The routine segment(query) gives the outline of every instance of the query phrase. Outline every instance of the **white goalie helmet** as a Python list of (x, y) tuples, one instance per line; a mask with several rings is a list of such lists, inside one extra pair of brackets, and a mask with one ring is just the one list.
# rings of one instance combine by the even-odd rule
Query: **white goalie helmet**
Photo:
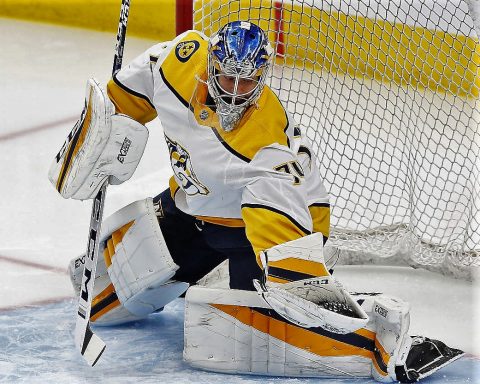
[(226, 131), (231, 131), (242, 117), (246, 109), (257, 101), (261, 94), (271, 65), (273, 50), (263, 30), (253, 23), (242, 21), (237, 21), (226, 24), (210, 38), (208, 50), (208, 74), (207, 83), (209, 92), (215, 103), (216, 109), (222, 128)]

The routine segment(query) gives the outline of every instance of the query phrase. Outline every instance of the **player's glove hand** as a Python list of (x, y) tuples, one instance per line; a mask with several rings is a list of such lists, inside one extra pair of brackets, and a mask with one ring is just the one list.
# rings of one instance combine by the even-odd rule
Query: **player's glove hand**
[[(256, 289), (270, 307), (283, 317), (293, 323), (305, 328), (320, 327), (332, 332), (343, 334), (353, 332), (365, 326), (369, 318), (365, 312), (336, 279), (327, 273), (323, 276), (305, 279), (282, 284), (275, 283), (268, 281), (269, 258), (276, 260), (294, 258), (323, 263), (323, 240), (321, 235), (315, 234), (273, 247), (262, 253), (261, 258), (264, 269), (264, 274), (262, 281), (254, 280), (254, 285)], [(318, 237), (318, 241), (310, 241), (316, 237)]]

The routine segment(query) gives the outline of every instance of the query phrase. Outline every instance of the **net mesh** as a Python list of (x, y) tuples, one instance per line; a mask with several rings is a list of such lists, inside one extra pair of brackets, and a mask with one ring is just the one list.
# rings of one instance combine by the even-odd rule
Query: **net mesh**
[(342, 262), (402, 262), (470, 279), (480, 263), (480, 135), (479, 127), (480, 53), (477, 35), (467, 3), (462, 0), (308, 0), (304, 1), (238, 0), (199, 0), (194, 2), (194, 28), (210, 35), (227, 22), (242, 19), (257, 23), (267, 32), (276, 50), (276, 64), (269, 82), (313, 144), (319, 166), (332, 202), (330, 249), (340, 253)]

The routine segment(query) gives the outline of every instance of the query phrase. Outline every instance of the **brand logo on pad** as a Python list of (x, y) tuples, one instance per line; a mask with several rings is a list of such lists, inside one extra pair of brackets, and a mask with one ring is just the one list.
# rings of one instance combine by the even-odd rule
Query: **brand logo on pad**
[(120, 147), (120, 152), (117, 157), (117, 160), (121, 163), (123, 164), (126, 156), (130, 147), (132, 143), (132, 141), (126, 137), (125, 136), (121, 149)]
[(75, 258), (74, 264), (74, 268), (77, 269), (81, 267), (83, 271), (83, 267), (85, 263), (85, 255), (82, 255), (82, 256), (76, 259)]
[(195, 41), (184, 41), (186, 42), (181, 42), (176, 46), (175, 53), (179, 61), (184, 62), (188, 61), (191, 56), (197, 51), (200, 46), (199, 42)]
[(388, 310), (378, 305), (375, 305), (374, 311), (383, 317), (386, 318), (388, 314)]
[(313, 286), (320, 285), (327, 285), (329, 284), (329, 280), (327, 279), (317, 279), (313, 280), (314, 279), (306, 281), (302, 284), (305, 286), (309, 285)]

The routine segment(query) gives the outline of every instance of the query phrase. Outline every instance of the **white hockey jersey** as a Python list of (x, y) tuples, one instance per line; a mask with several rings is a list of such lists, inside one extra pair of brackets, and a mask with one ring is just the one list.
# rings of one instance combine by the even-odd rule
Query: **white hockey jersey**
[(327, 237), (329, 233), (329, 201), (307, 141), (301, 134), (300, 130), (271, 89), (266, 86), (256, 105), (248, 108), (238, 126), (230, 132), (222, 131), (214, 106), (208, 104), (208, 92), (206, 84), (207, 51), (208, 41), (204, 35), (195, 31), (187, 31), (172, 41), (155, 45), (118, 72), (108, 84), (108, 93), (118, 112), (126, 114), (143, 123), (147, 122), (158, 116), (162, 124), (170, 155), (171, 166), (174, 174), (170, 181), (171, 193), (179, 209), (204, 221), (227, 226), (246, 227), (246, 233), (256, 252), (319, 230)]

